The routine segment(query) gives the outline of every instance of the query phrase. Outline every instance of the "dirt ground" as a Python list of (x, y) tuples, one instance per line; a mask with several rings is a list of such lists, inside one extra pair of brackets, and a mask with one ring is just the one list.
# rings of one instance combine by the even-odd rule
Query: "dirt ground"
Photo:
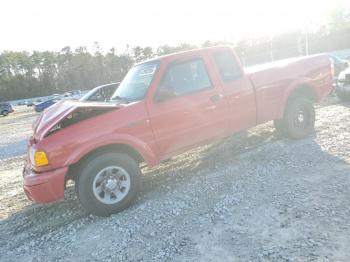
[(107, 218), (101, 218), (86, 214), (79, 204), (72, 186), (67, 187), (65, 201), (47, 205), (37, 205), (27, 200), (22, 190), (22, 171), (27, 139), (31, 132), (31, 124), (37, 115), (31, 108), (17, 108), (15, 113), (7, 117), (0, 117), (0, 261), (217, 261), (350, 261), (350, 193), (350, 103), (340, 103), (332, 98), (317, 107), (316, 133), (308, 138), (296, 141), (283, 138), (268, 123), (231, 137), (223, 141), (198, 148), (174, 158), (153, 169), (143, 168), (144, 187), (137, 201), (131, 208)]

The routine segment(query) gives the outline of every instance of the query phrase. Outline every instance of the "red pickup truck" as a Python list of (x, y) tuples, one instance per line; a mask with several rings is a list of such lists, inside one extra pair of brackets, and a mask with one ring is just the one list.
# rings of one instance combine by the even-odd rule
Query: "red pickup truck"
[(110, 102), (62, 101), (44, 111), (33, 124), (33, 135), (30, 139), (28, 147), (28, 158), (23, 172), (24, 180), (24, 189), (29, 199), (43, 204), (64, 198), (65, 182), (70, 179), (75, 181), (77, 195), (81, 203), (89, 212), (102, 216), (111, 215), (129, 206), (139, 191), (141, 174), (139, 164), (144, 161), (149, 166), (154, 166), (164, 160), (197, 146), (226, 137), (236, 132), (273, 120), (276, 127), (292, 138), (303, 138), (313, 131), (315, 119), (315, 113), (313, 105), (331, 92), (332, 86), (332, 67), (327, 55), (319, 55), (283, 60), (250, 68), (244, 70), (233, 50), (228, 47), (213, 47), (174, 54), (156, 58), (136, 65), (129, 71), (114, 94)]

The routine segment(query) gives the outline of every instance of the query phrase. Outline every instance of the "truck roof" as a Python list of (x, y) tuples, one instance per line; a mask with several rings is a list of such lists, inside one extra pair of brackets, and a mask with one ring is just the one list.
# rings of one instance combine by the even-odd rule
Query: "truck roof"
[(227, 46), (215, 46), (211, 47), (201, 48), (178, 52), (160, 56), (146, 60), (142, 62), (135, 64), (136, 65), (137, 65), (150, 62), (154, 62), (166, 59), (170, 59), (175, 56), (180, 58), (183, 57), (199, 54), (205, 53), (212, 50), (221, 50), (230, 49), (233, 47)]

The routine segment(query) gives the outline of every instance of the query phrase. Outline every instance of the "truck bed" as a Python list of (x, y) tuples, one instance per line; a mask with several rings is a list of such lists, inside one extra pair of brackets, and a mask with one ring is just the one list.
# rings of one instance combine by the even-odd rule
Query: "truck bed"
[(319, 55), (307, 56), (287, 59), (245, 68), (245, 71), (255, 89), (256, 94), (257, 116), (257, 123), (261, 123), (275, 119), (279, 119), (283, 113), (281, 111), (289, 94), (289, 90), (291, 90), (297, 85), (309, 86), (313, 92), (315, 102), (320, 100), (331, 92), (332, 86), (332, 78), (330, 62), (328, 55), (321, 54)]

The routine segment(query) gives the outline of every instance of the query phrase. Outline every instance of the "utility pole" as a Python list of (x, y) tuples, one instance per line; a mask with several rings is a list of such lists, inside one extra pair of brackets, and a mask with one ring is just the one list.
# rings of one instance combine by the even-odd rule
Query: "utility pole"
[(309, 55), (309, 36), (308, 27), (308, 23), (305, 28), (305, 54), (308, 55)]
[(270, 58), (272, 63), (274, 60), (273, 53), (273, 49), (272, 44), (273, 38), (271, 38), (270, 43)]
[(246, 66), (245, 52), (243, 51), (241, 51), (242, 59), (242, 65), (245, 66)]
[(305, 51), (306, 55), (309, 55), (309, 42), (308, 31), (306, 31), (306, 35), (305, 46)]

